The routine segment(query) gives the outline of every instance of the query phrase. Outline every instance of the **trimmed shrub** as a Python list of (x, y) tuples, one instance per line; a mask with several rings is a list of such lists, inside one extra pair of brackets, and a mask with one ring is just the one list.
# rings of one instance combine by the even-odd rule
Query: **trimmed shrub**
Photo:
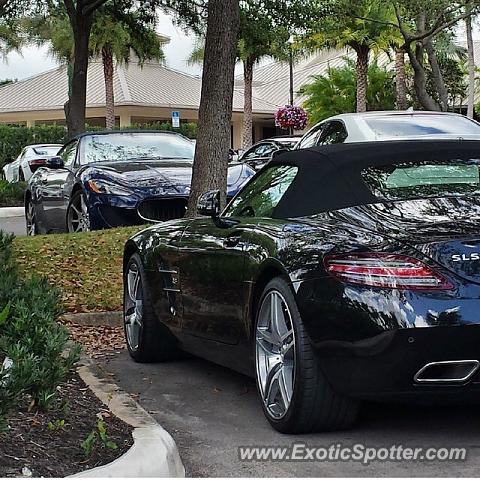
[[(0, 420), (13, 408), (28, 395), (32, 402), (32, 406), (47, 408), (55, 398), (57, 387), (78, 359), (79, 347), (75, 345), (67, 350), (68, 331), (56, 321), (61, 312), (59, 291), (48, 284), (47, 280), (37, 277), (23, 279), (20, 275), (13, 257), (12, 244), (13, 236), (7, 235), (0, 231)], [(1, 368), (5, 358), (11, 359), (12, 363), (8, 369)]]
[(0, 207), (22, 206), (24, 202), (24, 196), (26, 187), (26, 183), (22, 182), (9, 183), (6, 181), (0, 179)]

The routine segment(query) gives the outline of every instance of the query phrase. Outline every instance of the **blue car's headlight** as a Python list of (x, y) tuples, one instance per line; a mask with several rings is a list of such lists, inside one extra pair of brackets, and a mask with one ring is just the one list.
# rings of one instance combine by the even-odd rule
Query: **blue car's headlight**
[(132, 192), (127, 188), (105, 180), (90, 180), (87, 182), (89, 187), (94, 193), (101, 194), (105, 194), (121, 196), (131, 196)]

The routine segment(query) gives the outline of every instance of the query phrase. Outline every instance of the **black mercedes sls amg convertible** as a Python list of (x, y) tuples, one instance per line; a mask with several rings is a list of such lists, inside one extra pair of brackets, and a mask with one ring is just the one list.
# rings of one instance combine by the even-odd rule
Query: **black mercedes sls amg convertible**
[(130, 239), (125, 248), (124, 271), (125, 329), (128, 348), (134, 360), (144, 362), (172, 359), (180, 348), (255, 377), (266, 417), (277, 430), (291, 433), (345, 428), (354, 421), (361, 399), (416, 400), (432, 402), (480, 398), (480, 142), (439, 140), (336, 145), (287, 153), (274, 159), (248, 182), (221, 214), (218, 209), (218, 192), (208, 192), (199, 201), (199, 213), (210, 217), (173, 221), (149, 228)]

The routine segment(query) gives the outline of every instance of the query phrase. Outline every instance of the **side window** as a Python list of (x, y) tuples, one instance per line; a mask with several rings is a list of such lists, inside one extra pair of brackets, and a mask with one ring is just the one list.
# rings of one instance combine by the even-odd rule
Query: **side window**
[(267, 157), (272, 155), (277, 149), (277, 148), (274, 144), (270, 143), (268, 143), (267, 145), (266, 143), (259, 156), (262, 157)]
[(343, 123), (339, 121), (331, 121), (325, 129), (317, 145), (325, 145), (343, 143), (348, 135), (345, 127)]
[(253, 147), (248, 151), (246, 153), (243, 158), (248, 159), (250, 159), (264, 156), (264, 152), (268, 150), (269, 144), (263, 143)]
[(324, 128), (325, 124), (321, 124), (314, 127), (308, 132), (304, 136), (297, 145), (296, 149), (300, 149), (309, 148), (317, 145), (318, 138), (319, 138)]
[(249, 182), (246, 186), (233, 201), (225, 211), (224, 216), (229, 217), (249, 217), (270, 218), (273, 214), (274, 209), (279, 203), (294, 180), (298, 171), (298, 167), (283, 165), (279, 165), (267, 169), (253, 181)]
[(66, 166), (70, 166), (73, 165), (76, 156), (78, 141), (75, 141), (70, 143), (61, 149), (58, 154), (63, 160)]

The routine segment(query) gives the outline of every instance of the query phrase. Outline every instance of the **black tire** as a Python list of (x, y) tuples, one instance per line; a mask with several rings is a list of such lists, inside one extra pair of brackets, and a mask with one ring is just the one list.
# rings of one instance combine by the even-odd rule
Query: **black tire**
[[(161, 324), (156, 315), (153, 306), (149, 287), (142, 262), (139, 255), (135, 252), (130, 259), (127, 264), (124, 277), (124, 331), (127, 347), (130, 355), (133, 360), (140, 363), (148, 363), (173, 360), (179, 357), (176, 339), (166, 326)], [(131, 345), (127, 332), (127, 323), (128, 289), (128, 274), (132, 265), (136, 268), (140, 277), (140, 284), (142, 304), (142, 325), (140, 329), (138, 341), (138, 346)]]
[(283, 278), (277, 277), (270, 281), (265, 288), (262, 294), (256, 314), (255, 329), (255, 340), (257, 336), (257, 326), (259, 319), (260, 308), (265, 297), (275, 291), (280, 293), (288, 307), (293, 326), (295, 350), (294, 362), (293, 391), (289, 407), (282, 418), (275, 418), (268, 409), (263, 399), (259, 383), (259, 375), (257, 369), (257, 388), (259, 392), (264, 413), (272, 427), (280, 432), (293, 434), (346, 429), (352, 425), (357, 417), (359, 406), (358, 401), (336, 393), (331, 387), (321, 369), (321, 362), (314, 349), (305, 328), (292, 291), (290, 286)]

